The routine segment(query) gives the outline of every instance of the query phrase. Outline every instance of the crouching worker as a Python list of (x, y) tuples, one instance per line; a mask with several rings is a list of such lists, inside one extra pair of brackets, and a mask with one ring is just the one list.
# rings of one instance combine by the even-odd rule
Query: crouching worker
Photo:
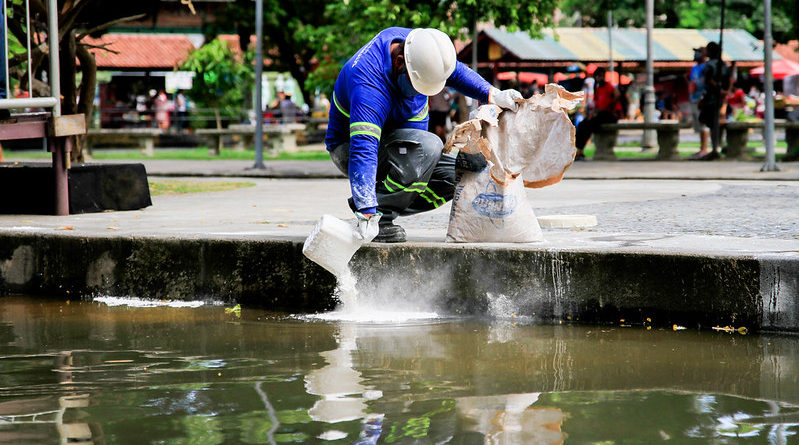
[[(447, 85), (472, 98), (508, 109), (517, 109), (516, 99), (521, 99), (521, 94), (514, 90), (498, 90), (456, 59), (455, 48), (447, 35), (435, 29), (412, 29), (394, 27), (383, 30), (363, 47), (345, 64), (336, 81), (325, 142), (334, 164), (349, 177), (352, 196), (348, 202), (359, 221), (359, 230), (366, 239), (368, 232), (374, 233), (374, 224), (379, 220), (379, 230), (375, 242), (405, 242), (405, 230), (394, 222), (397, 217), (436, 209), (453, 198), (456, 156), (442, 153), (443, 144), (439, 137), (428, 131), (428, 97), (438, 93)], [(380, 213), (383, 217), (371, 218)]]

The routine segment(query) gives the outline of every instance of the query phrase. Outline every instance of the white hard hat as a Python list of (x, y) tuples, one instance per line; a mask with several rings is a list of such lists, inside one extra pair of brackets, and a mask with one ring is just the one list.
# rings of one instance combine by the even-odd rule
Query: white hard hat
[(415, 28), (406, 37), (404, 50), (405, 62), (412, 85), (417, 92), (429, 96), (438, 94), (444, 88), (446, 81), (455, 69), (457, 61), (455, 48), (448, 36), (440, 30), (428, 28)]

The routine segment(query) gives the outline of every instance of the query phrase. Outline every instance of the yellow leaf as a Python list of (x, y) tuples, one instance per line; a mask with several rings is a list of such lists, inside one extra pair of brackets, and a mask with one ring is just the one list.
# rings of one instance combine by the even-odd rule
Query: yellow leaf
[(119, 230), (118, 227), (110, 226), (106, 228), (109, 230)]

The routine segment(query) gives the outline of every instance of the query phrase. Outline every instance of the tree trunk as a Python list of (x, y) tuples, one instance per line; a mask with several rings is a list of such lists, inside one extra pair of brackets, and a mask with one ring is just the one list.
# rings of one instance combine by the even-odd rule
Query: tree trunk
[[(62, 115), (68, 115), (75, 114), (76, 110), (77, 97), (76, 80), (76, 45), (75, 34), (74, 30), (65, 34), (60, 44), (60, 52), (59, 56), (60, 70), (60, 86), (62, 98), (61, 103), (61, 111)], [(72, 143), (72, 151), (69, 155), (72, 162), (82, 162), (83, 158), (80, 147), (77, 143)]]
[[(211, 154), (217, 156), (221, 154), (223, 143), (223, 138), (221, 134), (219, 134), (216, 139), (217, 143), (216, 147), (211, 148)], [(216, 122), (216, 126), (217, 130), (222, 130), (221, 116), (218, 107), (213, 107)]]
[[(94, 55), (83, 45), (77, 45), (76, 52), (81, 66), (82, 78), (80, 86), (80, 98), (77, 108), (77, 113), (83, 113), (85, 117), (85, 121), (87, 132), (91, 124), (94, 109), (94, 105), (96, 82), (96, 64)], [(83, 149), (87, 135), (80, 135), (76, 137), (71, 158), (73, 162), (84, 162)]]
[(76, 79), (76, 56), (77, 58), (75, 35), (74, 30), (65, 35), (60, 44), (60, 84), (62, 99), (62, 114), (67, 115), (75, 113), (76, 109), (77, 96)]

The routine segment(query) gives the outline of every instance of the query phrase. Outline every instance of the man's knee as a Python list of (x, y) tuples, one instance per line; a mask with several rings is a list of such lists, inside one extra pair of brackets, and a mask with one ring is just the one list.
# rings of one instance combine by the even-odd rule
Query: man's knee
[(433, 133), (419, 129), (409, 129), (398, 129), (393, 132), (389, 145), (397, 144), (401, 146), (403, 142), (407, 142), (415, 146), (423, 151), (427, 154), (432, 154), (437, 155), (441, 153), (443, 148), (443, 143), (439, 137)]
[(390, 140), (386, 141), (386, 157), (390, 166), (395, 170), (392, 174), (396, 175), (398, 179), (415, 182), (421, 177), (429, 175), (432, 170), (438, 162), (442, 154), (443, 144), (435, 134), (423, 130), (409, 129), (399, 129), (392, 133)]

